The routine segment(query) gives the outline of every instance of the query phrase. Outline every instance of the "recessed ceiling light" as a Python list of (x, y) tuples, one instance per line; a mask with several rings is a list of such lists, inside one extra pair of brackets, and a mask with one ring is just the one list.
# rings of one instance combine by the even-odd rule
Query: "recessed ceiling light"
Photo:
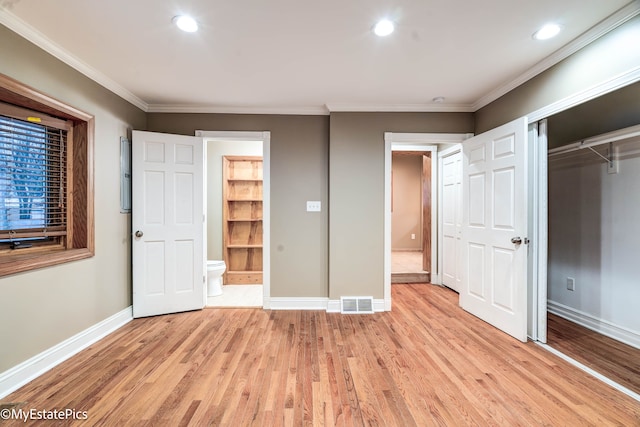
[(533, 34), (533, 38), (537, 40), (544, 40), (552, 38), (556, 36), (561, 31), (561, 27), (557, 24), (546, 24), (541, 28)]
[(175, 24), (183, 31), (188, 32), (196, 32), (198, 29), (198, 25), (196, 21), (191, 17), (187, 15), (182, 15), (178, 16), (175, 16), (172, 21)]
[(382, 19), (376, 23), (373, 30), (375, 34), (381, 37), (387, 36), (394, 32), (395, 27), (393, 22), (387, 19)]

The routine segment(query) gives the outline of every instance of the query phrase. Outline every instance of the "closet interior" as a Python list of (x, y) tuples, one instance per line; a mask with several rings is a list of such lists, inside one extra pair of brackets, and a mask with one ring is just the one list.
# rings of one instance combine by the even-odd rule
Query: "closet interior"
[(637, 83), (549, 118), (548, 187), (548, 276), (547, 301), (548, 317), (547, 344), (635, 393), (640, 394), (640, 314), (637, 308), (640, 300), (640, 245), (636, 244), (640, 231), (640, 154), (640, 85)]

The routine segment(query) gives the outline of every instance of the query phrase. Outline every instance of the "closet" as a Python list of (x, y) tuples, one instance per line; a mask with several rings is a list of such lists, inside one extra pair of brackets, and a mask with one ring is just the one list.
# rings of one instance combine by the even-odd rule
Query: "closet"
[(263, 164), (262, 157), (254, 156), (223, 156), (223, 230), (224, 258), (227, 268), (224, 278), (224, 284), (262, 284), (263, 280), (262, 270), (263, 250)]
[[(587, 138), (549, 150), (548, 166), (549, 174), (548, 198), (549, 208), (548, 308), (550, 323), (548, 342), (581, 362), (630, 389), (640, 393), (640, 383), (637, 379), (637, 352), (640, 347), (640, 316), (637, 311), (640, 298), (640, 247), (637, 243), (637, 237), (640, 233), (640, 159), (640, 125), (626, 128)], [(598, 351), (596, 344), (606, 340), (578, 330), (574, 324), (612, 338), (618, 342)], [(594, 340), (592, 344), (585, 341), (594, 351), (578, 347), (586, 339)], [(569, 320), (572, 324), (563, 323), (554, 316)], [(594, 364), (599, 358), (603, 365)]]

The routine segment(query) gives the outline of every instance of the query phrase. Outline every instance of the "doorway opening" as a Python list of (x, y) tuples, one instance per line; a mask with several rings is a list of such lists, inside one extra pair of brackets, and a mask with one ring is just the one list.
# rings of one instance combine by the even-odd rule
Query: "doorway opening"
[(392, 156), (392, 266), (391, 283), (430, 283), (431, 255), (431, 217), (432, 213), (431, 198), (431, 152), (413, 151), (393, 151)]
[[(195, 135), (203, 137), (206, 150), (206, 174), (205, 197), (207, 201), (207, 260), (224, 260), (226, 265), (221, 295), (207, 296), (207, 307), (260, 307), (269, 308), (270, 288), (269, 247), (269, 211), (270, 199), (269, 154), (270, 132), (229, 132), (197, 131)], [(259, 176), (253, 176), (252, 170), (240, 171), (245, 163), (251, 166), (257, 158), (261, 158)], [(229, 171), (229, 159), (238, 161), (236, 175)], [(254, 160), (246, 161), (239, 160), (250, 158)], [(250, 174), (244, 177), (243, 172)]]
[(427, 225), (422, 228), (430, 228), (430, 247), (426, 250), (430, 257), (430, 268), (428, 268), (430, 283), (441, 284), (440, 266), (441, 262), (441, 254), (438, 250), (439, 241), (438, 237), (440, 224), (438, 212), (438, 197), (440, 193), (438, 175), (438, 151), (458, 146), (463, 141), (473, 135), (471, 134), (419, 133), (401, 133), (385, 132), (385, 150), (384, 219), (384, 291), (385, 311), (391, 311), (392, 255), (392, 159), (394, 151), (403, 152), (419, 152), (423, 154), (429, 154), (431, 161), (431, 167), (430, 206), (431, 214), (427, 221)]

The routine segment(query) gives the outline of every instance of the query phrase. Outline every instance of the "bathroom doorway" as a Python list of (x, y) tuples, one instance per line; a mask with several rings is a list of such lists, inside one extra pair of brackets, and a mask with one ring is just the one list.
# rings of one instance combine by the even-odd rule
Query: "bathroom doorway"
[(236, 265), (231, 265), (225, 254), (226, 248), (224, 244), (225, 235), (224, 200), (224, 178), (225, 157), (234, 156), (250, 156), (263, 159), (262, 203), (261, 222), (262, 246), (259, 251), (252, 249), (253, 254), (259, 253), (260, 259), (252, 262), (262, 266), (261, 280), (240, 284), (236, 280), (233, 284), (223, 281), (222, 295), (207, 297), (207, 307), (268, 307), (270, 291), (269, 280), (269, 266), (267, 261), (269, 254), (269, 162), (268, 158), (269, 132), (209, 132), (197, 131), (197, 136), (203, 136), (206, 147), (206, 176), (205, 195), (207, 202), (207, 260), (225, 260), (227, 272), (237, 270)]

